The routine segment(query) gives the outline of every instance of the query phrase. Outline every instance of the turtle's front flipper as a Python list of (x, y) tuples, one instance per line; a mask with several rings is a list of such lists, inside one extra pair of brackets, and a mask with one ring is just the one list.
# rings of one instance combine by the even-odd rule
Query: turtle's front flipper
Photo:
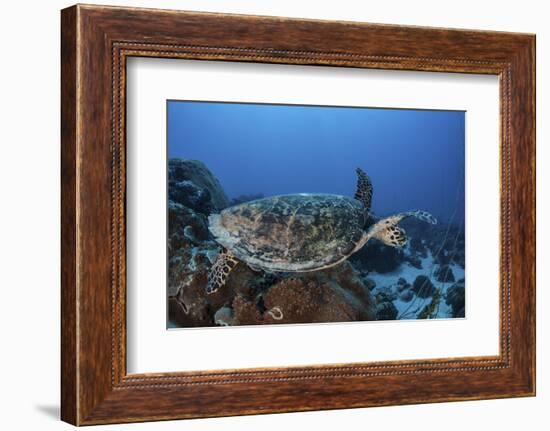
[(401, 247), (405, 245), (408, 239), (407, 238), (405, 230), (396, 225), (402, 220), (408, 217), (414, 217), (431, 224), (436, 224), (437, 220), (429, 212), (416, 210), (393, 215), (383, 219), (374, 224), (370, 229), (368, 233), (368, 237), (373, 237), (390, 246), (397, 247)]
[(409, 211), (405, 213), (403, 213), (405, 219), (405, 217), (407, 217), (411, 216), (430, 224), (437, 224), (437, 219), (432, 215), (429, 212), (421, 210), (412, 210), (414, 211)]
[(213, 293), (225, 284), (228, 276), (232, 269), (238, 264), (238, 260), (226, 250), (222, 249), (218, 255), (214, 263), (209, 272), (206, 290), (207, 295)]
[(357, 177), (357, 183), (356, 192), (354, 198), (359, 201), (362, 202), (367, 212), (371, 211), (370, 210), (372, 200), (373, 190), (372, 184), (370, 179), (366, 173), (362, 169), (358, 168), (356, 169)]

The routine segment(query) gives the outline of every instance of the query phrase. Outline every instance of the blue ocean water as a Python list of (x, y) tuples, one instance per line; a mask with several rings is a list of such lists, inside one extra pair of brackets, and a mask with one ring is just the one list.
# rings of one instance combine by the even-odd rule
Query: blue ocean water
[(272, 195), (305, 192), (333, 193), (352, 196), (355, 191), (356, 180), (355, 167), (362, 167), (371, 178), (374, 190), (372, 211), (380, 216), (411, 209), (422, 209), (430, 212), (442, 222), (461, 225), (464, 219), (465, 111), (454, 111), (258, 104), (181, 101), (167, 101), (168, 158), (201, 159), (219, 180), (230, 199), (243, 195)]

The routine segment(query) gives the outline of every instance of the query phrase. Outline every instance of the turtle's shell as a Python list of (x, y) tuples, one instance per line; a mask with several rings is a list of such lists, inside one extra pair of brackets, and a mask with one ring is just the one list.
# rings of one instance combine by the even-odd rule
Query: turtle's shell
[(296, 272), (317, 270), (334, 264), (347, 258), (355, 249), (363, 234), (367, 216), (365, 209), (361, 202), (345, 196), (326, 194), (294, 194), (269, 197), (252, 201), (231, 207), (209, 217), (209, 228), (217, 242), (229, 250), (235, 257), (251, 266), (270, 271)]

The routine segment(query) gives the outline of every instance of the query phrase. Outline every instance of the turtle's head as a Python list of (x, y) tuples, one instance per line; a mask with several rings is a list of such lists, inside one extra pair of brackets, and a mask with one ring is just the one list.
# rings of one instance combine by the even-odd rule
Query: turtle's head
[(396, 247), (403, 247), (408, 241), (406, 233), (404, 229), (398, 226), (398, 223), (409, 217), (413, 217), (430, 224), (437, 224), (437, 219), (429, 213), (425, 211), (416, 210), (400, 213), (377, 220), (366, 230), (362, 240), (363, 244), (371, 238), (374, 238), (389, 246)]

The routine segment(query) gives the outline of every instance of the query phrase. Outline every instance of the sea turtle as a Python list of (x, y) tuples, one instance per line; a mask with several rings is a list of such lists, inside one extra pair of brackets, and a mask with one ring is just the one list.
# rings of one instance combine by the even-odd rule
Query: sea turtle
[(402, 247), (407, 241), (405, 231), (396, 225), (406, 217), (415, 217), (432, 225), (438, 222), (429, 212), (415, 210), (396, 214), (376, 221), (370, 213), (373, 189), (370, 179), (364, 171), (357, 167), (358, 182), (354, 198), (332, 194), (313, 194), (305, 193), (274, 196), (250, 201), (224, 209), (220, 214), (209, 215), (209, 229), (216, 241), (222, 248), (209, 273), (206, 291), (211, 294), (224, 285), (231, 270), (240, 262), (244, 262), (253, 269), (269, 272), (305, 272), (321, 270), (338, 264), (362, 248), (369, 239), (374, 238), (389, 246)]

